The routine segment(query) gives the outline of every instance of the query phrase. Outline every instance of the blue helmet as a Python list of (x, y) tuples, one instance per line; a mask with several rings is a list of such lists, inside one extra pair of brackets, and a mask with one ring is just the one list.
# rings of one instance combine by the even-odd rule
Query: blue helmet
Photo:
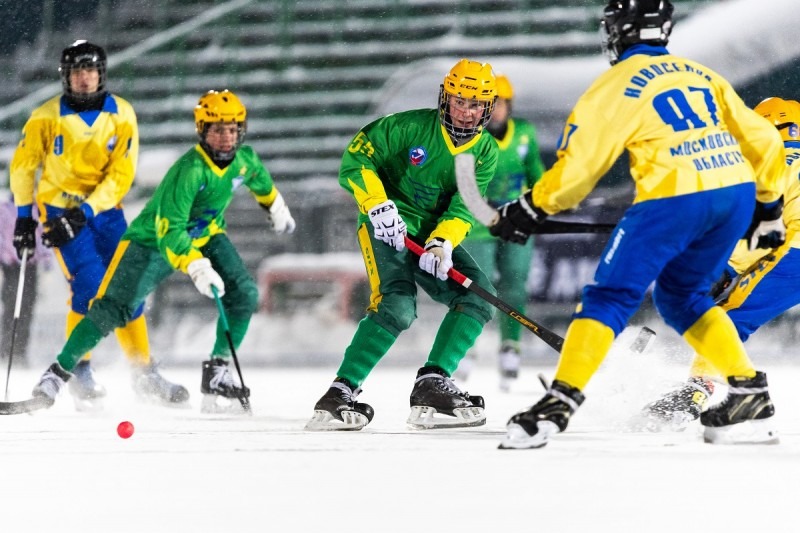
[(603, 50), (609, 58), (611, 65), (616, 64), (621, 54), (630, 46), (641, 43), (663, 46), (667, 44), (672, 27), (673, 6), (669, 0), (611, 0), (605, 8), (601, 22), (601, 30), (603, 34)]

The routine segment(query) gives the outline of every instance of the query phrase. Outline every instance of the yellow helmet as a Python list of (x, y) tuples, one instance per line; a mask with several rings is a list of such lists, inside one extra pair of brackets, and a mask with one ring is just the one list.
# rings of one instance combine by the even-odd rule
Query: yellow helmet
[[(452, 67), (445, 77), (440, 89), (439, 108), (440, 121), (454, 139), (467, 140), (476, 135), (489, 120), (497, 97), (496, 79), (490, 64), (462, 59)], [(448, 106), (450, 97), (475, 101), (483, 103), (483, 112), (478, 124), (473, 127), (464, 128), (453, 125)]]
[(784, 141), (795, 141), (800, 140), (800, 102), (793, 100), (787, 100), (777, 97), (770, 97), (759, 103), (754, 109), (759, 114), (769, 120), (779, 131)]
[[(210, 90), (202, 95), (194, 109), (194, 115), (197, 133), (200, 138), (201, 145), (215, 161), (228, 161), (232, 159), (244, 140), (246, 132), (246, 108), (234, 93), (226, 89), (222, 91)], [(234, 150), (222, 152), (211, 149), (206, 142), (206, 134), (211, 123), (236, 123), (238, 135)]]
[(507, 76), (501, 74), (496, 76), (496, 82), (497, 96), (502, 99), (507, 100), (513, 99), (514, 92), (513, 87), (509, 80)]

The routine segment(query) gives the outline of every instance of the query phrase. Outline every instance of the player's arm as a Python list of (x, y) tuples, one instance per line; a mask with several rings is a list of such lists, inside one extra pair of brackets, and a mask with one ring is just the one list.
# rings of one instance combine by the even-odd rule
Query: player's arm
[(390, 144), (389, 134), (394, 120), (389, 116), (378, 120), (366, 126), (357, 133), (348, 146), (343, 155), (339, 173), (339, 184), (353, 195), (360, 211), (366, 215), (372, 208), (387, 201), (387, 196), (383, 184), (378, 175), (378, 169), (383, 163)]
[(32, 205), (34, 201), (35, 181), (36, 172), (45, 159), (48, 143), (47, 139), (51, 137), (51, 122), (41, 117), (37, 117), (36, 113), (26, 123), (22, 132), (22, 137), (15, 151), (9, 168), (10, 180), (10, 187), (14, 198), (14, 202), (18, 209), (18, 216), (32, 217)]
[[(103, 179), (85, 201), (83, 207), (88, 217), (112, 208), (118, 205), (129, 191), (133, 182), (137, 166), (139, 147), (139, 137), (136, 117), (131, 107), (120, 103), (118, 122), (116, 129), (116, 143), (110, 155), (105, 174)], [(89, 212), (84, 206), (91, 208)]]
[(291, 233), (295, 230), (296, 224), (283, 197), (275, 185), (270, 173), (253, 152), (250, 165), (252, 169), (245, 182), (247, 186), (260, 206), (267, 211), (267, 218), (275, 233)]
[(774, 126), (746, 105), (727, 82), (721, 82), (722, 97), (724, 102), (722, 111), (725, 122), (728, 126), (732, 135), (738, 140), (743, 154), (751, 164), (756, 174), (757, 198), (759, 202), (766, 204), (776, 201), (782, 196), (788, 185), (788, 175), (785, 170), (785, 152), (780, 134)]
[(188, 227), (193, 203), (202, 185), (202, 181), (196, 172), (192, 172), (191, 165), (175, 167), (168, 172), (159, 188), (163, 188), (158, 206), (156, 218), (153, 222), (155, 224), (158, 248), (165, 260), (175, 269), (187, 273), (187, 268), (190, 263), (203, 257), (201, 252), (195, 245), (188, 231)]

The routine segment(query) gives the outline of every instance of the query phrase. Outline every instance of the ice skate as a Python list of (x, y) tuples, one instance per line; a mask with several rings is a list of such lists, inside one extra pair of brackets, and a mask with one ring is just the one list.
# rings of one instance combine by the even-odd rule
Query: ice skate
[(532, 407), (511, 417), (506, 427), (507, 434), (500, 444), (498, 449), (520, 449), (541, 448), (547, 444), (551, 436), (565, 430), (572, 415), (583, 402), (586, 397), (577, 389), (557, 380), (552, 383), (550, 390)]
[(518, 379), (521, 358), (518, 343), (506, 341), (504, 342), (498, 355), (499, 370), (500, 376), (500, 389), (505, 392), (509, 392), (512, 384)]
[(371, 422), (374, 412), (369, 404), (354, 401), (361, 391), (360, 387), (354, 389), (348, 380), (341, 378), (336, 378), (328, 390), (315, 405), (312, 417), (304, 428), (311, 431), (353, 431), (361, 429)]
[(107, 392), (105, 387), (95, 381), (92, 367), (89, 360), (80, 360), (72, 372), (74, 378), (69, 383), (69, 391), (72, 396), (76, 410), (84, 412), (94, 412), (102, 410)]
[(408, 425), (416, 429), (427, 429), (469, 427), (484, 425), (486, 421), (484, 409), (484, 399), (480, 396), (472, 396), (460, 390), (452, 381), (444, 370), (436, 366), (420, 367), (410, 397), (411, 411), (407, 420)]
[(66, 383), (73, 377), (73, 374), (65, 370), (59, 363), (55, 362), (47, 369), (31, 392), (34, 399), (38, 399), (47, 404), (47, 407), (52, 406), (55, 401), (57, 396)]
[(138, 397), (146, 401), (152, 402), (164, 405), (180, 407), (188, 406), (189, 392), (184, 386), (170, 382), (159, 373), (158, 366), (155, 362), (151, 361), (149, 364), (135, 367), (132, 374), (132, 386)]
[(202, 363), (202, 375), (201, 390), (203, 397), (201, 408), (201, 413), (214, 414), (240, 414), (250, 412), (242, 406), (241, 398), (248, 399), (250, 395), (249, 388), (241, 386), (234, 378), (228, 366), (228, 362), (220, 358), (213, 358)]
[(712, 407), (700, 415), (701, 424), (705, 426), (704, 441), (713, 444), (777, 444), (780, 440), (773, 424), (774, 406), (769, 395), (766, 374), (758, 371), (754, 378), (728, 377), (729, 388), (727, 397), (723, 402)]
[(649, 431), (684, 431), (690, 423), (698, 419), (703, 409), (707, 404), (714, 390), (714, 385), (712, 381), (698, 377), (691, 377), (684, 385), (669, 392), (657, 400), (645, 406), (636, 420), (632, 421), (632, 426), (636, 429), (643, 429)]

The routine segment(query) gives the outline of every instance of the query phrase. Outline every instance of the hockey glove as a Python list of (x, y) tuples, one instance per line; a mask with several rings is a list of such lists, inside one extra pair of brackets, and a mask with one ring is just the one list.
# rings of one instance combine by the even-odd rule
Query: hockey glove
[(782, 219), (783, 205), (783, 196), (776, 201), (768, 204), (757, 202), (752, 221), (750, 226), (744, 237), (748, 242), (748, 247), (750, 251), (760, 248), (768, 249), (780, 247), (785, 241), (786, 235), (786, 229)]
[(280, 234), (284, 233), (289, 234), (293, 233), (296, 227), (296, 223), (292, 216), (288, 207), (280, 193), (278, 193), (270, 207), (261, 206), (268, 211), (267, 218), (275, 233)]
[(424, 271), (443, 280), (448, 280), (448, 271), (453, 267), (452, 256), (453, 247), (451, 241), (442, 239), (434, 236), (424, 247), (425, 251), (419, 258), (419, 267)]
[(709, 295), (714, 299), (715, 303), (720, 304), (727, 300), (738, 280), (739, 274), (728, 264), (718, 280), (712, 284)]
[(212, 286), (216, 288), (220, 297), (225, 294), (224, 282), (212, 266), (209, 258), (203, 258), (192, 261), (187, 267), (187, 271), (198, 291), (202, 294), (210, 298), (214, 298), (214, 294), (212, 290)]
[(28, 259), (34, 256), (36, 244), (36, 237), (35, 233), (39, 222), (31, 217), (17, 217), (15, 224), (13, 240), (13, 245), (16, 250), (17, 256), (21, 261), (24, 250), (28, 250)]
[(515, 200), (505, 204), (498, 209), (499, 220), (489, 228), (491, 234), (503, 240), (519, 244), (525, 244), (530, 235), (535, 232), (536, 228), (547, 218), (548, 214), (534, 205), (533, 206), (530, 190)]
[(400, 216), (399, 212), (395, 204), (392, 200), (388, 200), (375, 206), (369, 210), (369, 216), (374, 228), (374, 237), (393, 247), (399, 252), (405, 249), (404, 237), (407, 232), (407, 226)]
[(81, 208), (71, 208), (64, 211), (61, 215), (49, 220), (45, 222), (42, 238), (43, 244), (48, 247), (60, 247), (66, 244), (77, 236), (87, 223), (86, 216)]

